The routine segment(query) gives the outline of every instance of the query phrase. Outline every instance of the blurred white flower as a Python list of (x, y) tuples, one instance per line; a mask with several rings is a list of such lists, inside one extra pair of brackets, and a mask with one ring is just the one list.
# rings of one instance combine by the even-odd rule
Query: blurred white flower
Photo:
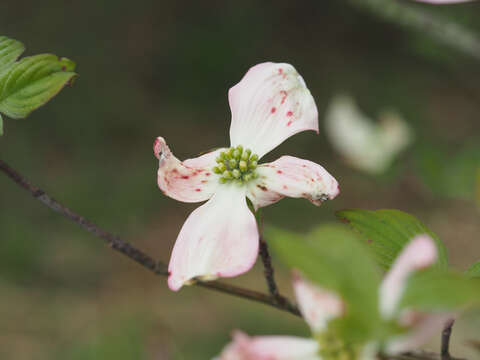
[(325, 123), (327, 135), (335, 150), (344, 157), (346, 162), (353, 167), (371, 174), (380, 174), (389, 168), (396, 156), (412, 142), (413, 136), (412, 131), (406, 122), (397, 112), (389, 110), (381, 113), (379, 117), (379, 122), (375, 122), (362, 113), (351, 97), (344, 95), (337, 95), (332, 101), (327, 110)]

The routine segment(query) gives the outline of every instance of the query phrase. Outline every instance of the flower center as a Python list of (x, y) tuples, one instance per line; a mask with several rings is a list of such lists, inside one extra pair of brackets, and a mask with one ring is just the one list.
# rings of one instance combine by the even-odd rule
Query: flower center
[(219, 180), (222, 183), (235, 182), (239, 184), (243, 184), (258, 177), (258, 175), (255, 171), (257, 167), (258, 155), (252, 153), (250, 149), (243, 149), (243, 146), (239, 145), (236, 147), (232, 147), (220, 153), (220, 154), (216, 159), (217, 165), (213, 167), (213, 171), (221, 176)]
[(319, 353), (322, 359), (329, 360), (353, 360), (359, 358), (356, 355), (357, 351), (350, 345), (346, 344), (336, 333), (329, 330), (327, 330), (315, 335), (315, 338), (319, 344), (320, 349)]

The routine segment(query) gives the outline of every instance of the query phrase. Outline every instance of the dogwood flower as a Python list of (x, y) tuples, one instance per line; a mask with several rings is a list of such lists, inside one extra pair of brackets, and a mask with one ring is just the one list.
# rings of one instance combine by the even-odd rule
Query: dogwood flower
[(158, 137), (154, 144), (154, 154), (159, 159), (158, 186), (167, 196), (183, 202), (195, 202), (208, 201), (190, 214), (178, 235), (169, 264), (169, 287), (175, 291), (197, 279), (208, 280), (220, 277), (232, 277), (248, 271), (253, 265), (257, 257), (259, 238), (256, 220), (246, 203), (246, 196), (256, 209), (272, 204), (287, 196), (296, 198), (303, 197), (317, 205), (338, 195), (339, 191), (338, 183), (323, 167), (310, 161), (285, 155), (271, 163), (257, 164), (262, 157), (289, 137), (301, 131), (310, 130), (318, 131), (318, 113), (314, 100), (303, 79), (291, 65), (282, 63), (262, 63), (251, 68), (239, 83), (229, 90), (229, 100), (232, 116), (230, 130), (231, 148), (222, 148), (196, 158), (180, 161), (172, 153), (163, 137)]
[(309, 339), (286, 336), (260, 336), (250, 337), (241, 332), (234, 332), (232, 342), (226, 346), (219, 357), (213, 360), (344, 360), (374, 360), (378, 351), (393, 355), (415, 349), (424, 344), (450, 318), (452, 314), (440, 313), (430, 314), (416, 312), (412, 310), (404, 311), (398, 308), (410, 275), (414, 272), (430, 266), (436, 262), (437, 252), (433, 239), (426, 235), (420, 235), (412, 239), (397, 258), (392, 267), (383, 280), (379, 288), (379, 311), (385, 322), (396, 322), (399, 327), (405, 329), (401, 335), (395, 335), (387, 339), (384, 343), (374, 340), (360, 348), (354, 348), (328, 333), (328, 326), (330, 321), (348, 312), (348, 305), (334, 293), (309, 282), (297, 274), (294, 274), (293, 287), (299, 307), (303, 317), (312, 330), (313, 338)]

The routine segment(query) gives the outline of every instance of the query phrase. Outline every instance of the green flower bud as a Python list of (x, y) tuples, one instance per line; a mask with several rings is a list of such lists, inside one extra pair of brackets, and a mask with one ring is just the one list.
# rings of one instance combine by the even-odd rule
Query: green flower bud
[(239, 167), (240, 171), (244, 172), (246, 171), (248, 167), (247, 166), (247, 162), (243, 160), (242, 159), (239, 163)]
[(237, 164), (237, 161), (234, 159), (230, 159), (228, 162), (229, 167), (232, 169), (236, 168)]
[(253, 178), (253, 177), (252, 173), (248, 173), (244, 175), (243, 174), (243, 179), (246, 183), (247, 182)]
[(220, 183), (224, 184), (233, 182), (237, 184), (244, 184), (249, 181), (258, 177), (258, 175), (255, 171), (258, 165), (257, 161), (259, 156), (251, 153), (253, 152), (249, 149), (244, 149), (242, 145), (237, 145), (239, 146), (229, 148), (219, 154), (216, 158), (217, 165), (212, 168), (213, 172), (220, 175), (219, 180)]

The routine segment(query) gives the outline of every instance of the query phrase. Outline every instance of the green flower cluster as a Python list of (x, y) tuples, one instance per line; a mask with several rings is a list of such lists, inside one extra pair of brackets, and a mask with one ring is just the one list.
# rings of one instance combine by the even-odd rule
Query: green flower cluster
[(328, 330), (316, 335), (315, 337), (319, 344), (320, 351), (319, 354), (323, 360), (353, 360), (358, 359), (357, 352), (350, 346), (345, 343), (338, 334), (333, 333)]
[(213, 167), (213, 171), (217, 174), (221, 175), (220, 180), (221, 183), (235, 182), (239, 184), (243, 184), (258, 177), (258, 175), (255, 171), (257, 167), (258, 155), (252, 153), (250, 149), (243, 149), (243, 146), (239, 145), (236, 147), (232, 147), (220, 153), (220, 154), (216, 159), (217, 165)]

